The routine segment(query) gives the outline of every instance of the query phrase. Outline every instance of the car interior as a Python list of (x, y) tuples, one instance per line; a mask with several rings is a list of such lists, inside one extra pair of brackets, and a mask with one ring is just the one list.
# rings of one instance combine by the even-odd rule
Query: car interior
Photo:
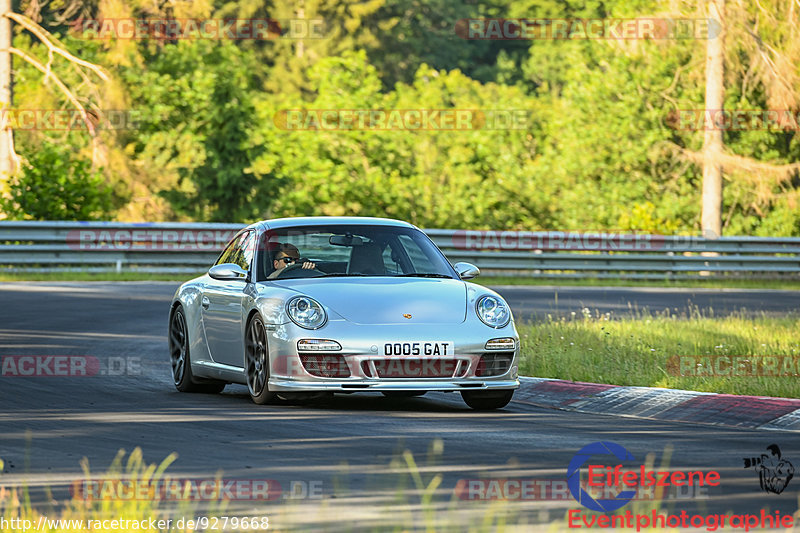
[[(387, 274), (383, 256), (383, 246), (376, 242), (365, 242), (362, 244), (349, 246), (349, 259), (345, 261), (323, 260), (313, 257), (301, 257), (315, 262), (316, 269), (326, 274), (338, 273), (343, 274), (383, 275)], [(269, 243), (262, 249), (266, 250), (260, 263), (259, 279), (266, 279), (274, 270), (274, 260), (282, 243), (273, 241)]]

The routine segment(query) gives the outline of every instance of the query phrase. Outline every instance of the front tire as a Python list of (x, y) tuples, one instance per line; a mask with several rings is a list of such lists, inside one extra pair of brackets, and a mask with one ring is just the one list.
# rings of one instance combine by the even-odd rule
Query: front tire
[(245, 339), (245, 368), (248, 388), (253, 402), (260, 405), (267, 404), (275, 400), (275, 394), (269, 391), (268, 385), (269, 377), (269, 356), (267, 348), (267, 341), (266, 330), (262, 319), (259, 314), (255, 314), (248, 324)]
[(178, 305), (173, 312), (170, 322), (169, 331), (169, 346), (173, 379), (173, 383), (178, 391), (183, 392), (218, 393), (222, 391), (226, 384), (222, 382), (197, 383), (192, 373), (187, 324), (183, 307)]
[(499, 391), (461, 391), (463, 401), (471, 408), (477, 410), (489, 410), (500, 409), (506, 406), (511, 400), (515, 390), (503, 390)]

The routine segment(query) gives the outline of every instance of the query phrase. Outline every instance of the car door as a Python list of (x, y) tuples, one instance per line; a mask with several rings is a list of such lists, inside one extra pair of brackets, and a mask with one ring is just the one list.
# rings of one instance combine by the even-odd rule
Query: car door
[[(201, 304), (205, 334), (212, 358), (215, 362), (238, 367), (243, 367), (244, 354), (242, 324), (244, 311), (243, 306), (249, 281), (239, 280), (212, 280), (204, 287)], [(247, 231), (236, 237), (225, 250), (215, 264), (233, 263), (250, 272), (253, 255), (255, 231)]]

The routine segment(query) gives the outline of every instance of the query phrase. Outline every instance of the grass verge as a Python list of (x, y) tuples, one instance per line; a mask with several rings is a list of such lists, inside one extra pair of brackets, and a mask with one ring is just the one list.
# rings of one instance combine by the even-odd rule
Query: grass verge
[(788, 290), (800, 290), (800, 279), (741, 279), (737, 278), (725, 279), (689, 279), (683, 280), (659, 279), (653, 280), (581, 278), (577, 279), (482, 276), (471, 281), (486, 286), (509, 285), (546, 286), (617, 287), (651, 287), (674, 288), (699, 288), (718, 289), (722, 288), (739, 289), (765, 289)]
[(518, 325), (521, 341), (520, 375), (630, 386), (648, 386), (732, 394), (800, 398), (800, 316), (750, 318), (740, 315), (717, 318), (696, 312), (691, 316), (641, 313), (631, 319), (611, 320), (609, 315), (594, 315), (586, 308), (583, 315), (560, 319), (552, 318), (539, 323)]

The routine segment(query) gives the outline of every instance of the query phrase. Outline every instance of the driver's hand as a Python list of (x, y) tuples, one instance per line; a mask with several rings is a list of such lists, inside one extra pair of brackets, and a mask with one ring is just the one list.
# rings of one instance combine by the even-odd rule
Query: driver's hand
[(304, 262), (302, 266), (303, 269), (314, 269), (315, 267), (315, 263), (308, 261), (306, 262)]

